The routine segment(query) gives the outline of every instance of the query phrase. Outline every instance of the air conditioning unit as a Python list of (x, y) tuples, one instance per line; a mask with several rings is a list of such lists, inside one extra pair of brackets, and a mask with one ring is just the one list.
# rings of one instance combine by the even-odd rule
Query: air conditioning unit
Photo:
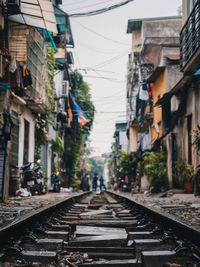
[(19, 14), (21, 10), (20, 11), (21, 0), (6, 0), (5, 3), (5, 12), (8, 14)]
[(62, 97), (67, 97), (68, 96), (69, 88), (69, 81), (63, 81), (62, 93)]
[(3, 76), (3, 55), (0, 55), (0, 78), (4, 77)]

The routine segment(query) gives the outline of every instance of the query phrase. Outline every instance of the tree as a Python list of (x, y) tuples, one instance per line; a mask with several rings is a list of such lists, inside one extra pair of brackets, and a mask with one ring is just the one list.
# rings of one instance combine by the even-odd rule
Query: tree
[(90, 89), (87, 83), (83, 79), (82, 75), (75, 70), (70, 72), (71, 82), (71, 91), (72, 95), (77, 103), (80, 107), (86, 114), (89, 120), (89, 122), (82, 127), (73, 120), (71, 129), (67, 135), (65, 142), (64, 155), (65, 167), (69, 169), (69, 174), (70, 184), (76, 180), (76, 175), (79, 169), (80, 162), (80, 158), (82, 150), (83, 139), (84, 135), (89, 135), (92, 127), (94, 118), (95, 108), (91, 100)]
[(100, 176), (103, 175), (104, 163), (104, 162), (100, 160), (95, 160), (94, 158), (90, 158), (89, 157), (88, 162), (90, 168), (89, 173), (90, 177), (93, 177), (95, 172), (96, 173)]
[(125, 179), (125, 176), (128, 176), (128, 182), (127, 186), (130, 187), (133, 182), (135, 181), (136, 177), (136, 166), (130, 153), (122, 152), (120, 152), (120, 157), (119, 162), (117, 166), (117, 176), (123, 179)]

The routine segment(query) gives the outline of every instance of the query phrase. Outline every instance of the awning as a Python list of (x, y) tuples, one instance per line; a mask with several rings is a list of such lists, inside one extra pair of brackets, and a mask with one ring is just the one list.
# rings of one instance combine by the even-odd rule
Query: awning
[(16, 15), (11, 15), (7, 18), (11, 21), (22, 24), (39, 28), (45, 29), (51, 32), (56, 33), (57, 33), (56, 19), (55, 18), (54, 9), (51, 1), (49, 0), (22, 0), (20, 10), (21, 8), (21, 13)]

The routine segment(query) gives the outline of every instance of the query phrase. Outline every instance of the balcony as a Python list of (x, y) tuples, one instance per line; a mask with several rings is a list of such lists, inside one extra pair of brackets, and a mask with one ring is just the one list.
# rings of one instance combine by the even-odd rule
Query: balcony
[(182, 29), (180, 33), (180, 70), (184, 72), (185, 73), (191, 73), (195, 72), (198, 67), (199, 69), (200, 49), (200, 4), (198, 0), (191, 13)]

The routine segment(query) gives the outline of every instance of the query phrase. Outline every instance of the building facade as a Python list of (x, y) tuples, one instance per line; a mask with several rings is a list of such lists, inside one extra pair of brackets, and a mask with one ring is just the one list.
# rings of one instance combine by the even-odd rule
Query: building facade
[[(49, 187), (51, 186), (51, 174), (53, 169), (55, 158), (53, 154), (52, 145), (61, 130), (57, 125), (59, 122), (57, 118), (61, 108), (65, 111), (66, 107), (69, 82), (69, 76), (67, 75), (69, 64), (72, 64), (72, 54), (68, 55), (67, 48), (74, 46), (68, 15), (58, 7), (63, 1), (49, 1), (44, 10), (32, 1), (28, 1), (30, 9), (24, 13), (26, 6), (26, 1), (20, 2), (7, 2), (1, 1), (0, 14), (0, 115), (1, 119), (0, 126), (0, 199), (6, 199), (9, 194), (13, 195), (20, 185), (19, 167), (28, 162), (36, 163), (37, 157), (41, 159), (41, 166)], [(57, 75), (55, 68), (56, 64), (62, 75)], [(67, 125), (67, 113), (65, 113), (66, 123)]]

